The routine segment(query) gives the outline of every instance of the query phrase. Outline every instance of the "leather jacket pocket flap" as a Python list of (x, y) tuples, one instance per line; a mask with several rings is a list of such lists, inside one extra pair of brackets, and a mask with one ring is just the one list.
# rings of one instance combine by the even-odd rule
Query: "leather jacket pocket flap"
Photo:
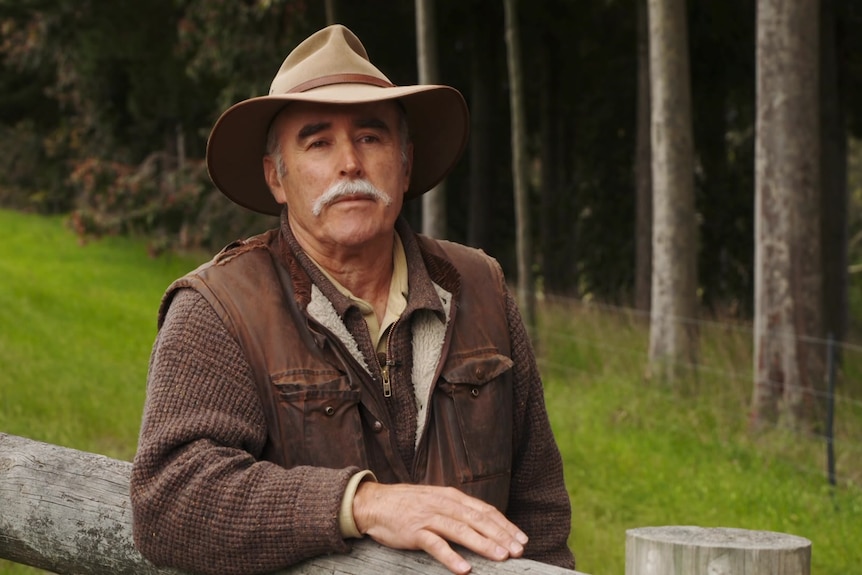
[(273, 384), (282, 396), (296, 392), (306, 392), (310, 390), (345, 391), (351, 389), (348, 377), (336, 370), (320, 370), (300, 369), (271, 374), (270, 378)]
[(360, 390), (350, 388), (348, 376), (304, 382), (298, 377), (284, 383), (273, 383), (277, 396), (277, 401), (279, 432), (285, 466), (310, 465), (337, 469), (352, 466), (366, 467), (362, 427), (359, 408), (361, 396)]
[(482, 356), (469, 358), (461, 362), (456, 366), (442, 374), (444, 380), (453, 384), (466, 384), (480, 386), (498, 377), (513, 367), (513, 361), (509, 357), (499, 354), (490, 354)]

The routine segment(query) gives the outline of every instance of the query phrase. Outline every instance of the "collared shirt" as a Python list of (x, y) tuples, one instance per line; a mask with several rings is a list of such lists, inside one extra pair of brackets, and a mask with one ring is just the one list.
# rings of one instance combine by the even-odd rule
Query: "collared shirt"
[[(408, 291), (408, 280), (406, 254), (399, 235), (394, 232), (393, 253), (393, 274), (390, 282), (388, 299), (382, 322), (378, 322), (373, 306), (365, 300), (357, 297), (330, 274), (314, 259), (310, 258), (337, 290), (348, 298), (359, 308), (368, 327), (369, 335), (378, 353), (386, 353), (386, 340), (384, 336), (392, 325), (396, 322), (406, 308)], [(353, 503), (356, 490), (363, 480), (377, 481), (375, 475), (367, 469), (355, 474), (347, 485), (338, 515), (338, 521), (342, 535), (351, 538), (363, 537), (356, 526), (353, 516)]]
[(398, 234), (394, 232), (393, 253), (393, 274), (390, 282), (388, 300), (383, 319), (379, 323), (373, 307), (370, 303), (363, 299), (357, 297), (330, 274), (318, 262), (311, 258), (324, 275), (330, 280), (336, 289), (351, 300), (360, 310), (367, 325), (372, 342), (378, 352), (385, 352), (386, 340), (385, 336), (390, 327), (396, 322), (407, 306), (408, 286), (408, 280), (406, 256), (402, 242)]

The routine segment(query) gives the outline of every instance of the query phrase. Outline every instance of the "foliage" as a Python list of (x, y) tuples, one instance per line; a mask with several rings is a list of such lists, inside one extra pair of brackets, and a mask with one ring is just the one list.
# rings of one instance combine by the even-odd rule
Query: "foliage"
[[(16, 106), (0, 122), (1, 145), (11, 148), (0, 163), (0, 186), (4, 205), (47, 212), (74, 212), (75, 229), (83, 236), (110, 233), (149, 233), (155, 250), (192, 245), (209, 246), (234, 239), (227, 234), (247, 232), (250, 223), (262, 220), (248, 214), (231, 215), (231, 208), (214, 194), (202, 161), (205, 130), (231, 98), (239, 99), (259, 90), (249, 79), (269, 77), (276, 54), (287, 49), (276, 41), (284, 29), (292, 29), (305, 9), (303, 2), (265, 1), (246, 3), (177, 2), (173, 0), (63, 3), (34, 2), (0, 4), (0, 26), (5, 67), (0, 81), (22, 89), (8, 93), (4, 100)], [(283, 17), (264, 34), (255, 33), (259, 25), (273, 22), (272, 12), (280, 9)], [(213, 101), (212, 95), (221, 91), (223, 101)], [(245, 71), (245, 76), (230, 77), (234, 70)], [(26, 105), (27, 97), (35, 97), (33, 105)], [(269, 67), (264, 74), (260, 61)]]
[(208, 178), (205, 164), (200, 160), (187, 162), (182, 166), (172, 166), (172, 159), (164, 154), (153, 154), (138, 166), (89, 158), (79, 163), (69, 177), (70, 184), (77, 190), (77, 207), (70, 215), (71, 228), (83, 239), (108, 235), (129, 235), (146, 237), (151, 255), (157, 255), (166, 250), (184, 250), (202, 247), (213, 249), (254, 231), (277, 225), (270, 217), (251, 215), (241, 218), (235, 216), (236, 209), (227, 199), (213, 190)]

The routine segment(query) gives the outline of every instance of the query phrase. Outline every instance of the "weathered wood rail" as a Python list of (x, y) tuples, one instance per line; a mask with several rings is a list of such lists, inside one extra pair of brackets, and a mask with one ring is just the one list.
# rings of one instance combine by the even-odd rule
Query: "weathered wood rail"
[[(131, 532), (131, 510), (128, 492), (131, 464), (98, 455), (0, 433), (0, 558), (61, 574), (113, 575), (121, 573), (176, 575), (179, 571), (157, 568), (141, 556), (134, 547)], [(394, 550), (378, 545), (369, 539), (356, 542), (350, 554), (318, 557), (283, 571), (283, 575), (378, 575), (388, 573), (404, 573), (418, 575), (446, 575), (448, 571), (424, 553)], [(514, 559), (499, 564), (465, 552), (476, 573), (551, 575), (571, 575), (576, 572), (524, 559)]]
[[(130, 464), (103, 456), (0, 433), (0, 558), (61, 574), (111, 575), (121, 573), (152, 575), (179, 575), (178, 571), (154, 567), (138, 553), (132, 542), (129, 485)], [(667, 526), (632, 529), (626, 532), (626, 575), (687, 575), (698, 574), (747, 575), (810, 575), (811, 542), (799, 536), (739, 529)], [(397, 573), (420, 575), (448, 575), (448, 571), (424, 553), (389, 549), (368, 540), (357, 541), (350, 554), (321, 556), (280, 572), (284, 575), (375, 575)], [(576, 572), (524, 559), (514, 559), (498, 564), (465, 551), (475, 574), (492, 573), (503, 575), (578, 575)]]

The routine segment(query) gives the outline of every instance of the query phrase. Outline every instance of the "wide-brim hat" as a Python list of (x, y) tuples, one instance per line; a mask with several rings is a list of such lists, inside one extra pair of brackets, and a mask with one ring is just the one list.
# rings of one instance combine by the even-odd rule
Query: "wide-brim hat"
[(312, 35), (296, 47), (287, 57), (272, 82), (269, 95), (251, 98), (235, 104), (225, 111), (216, 122), (210, 134), (207, 147), (207, 165), (210, 176), (217, 188), (235, 203), (260, 213), (278, 215), (283, 207), (272, 196), (265, 179), (263, 166), (268, 130), (274, 118), (288, 103), (296, 101), (338, 104), (351, 104), (398, 100), (406, 112), (413, 152), (412, 175), (406, 198), (417, 197), (435, 186), (453, 169), (465, 148), (469, 131), (469, 114), (463, 96), (453, 87), (438, 85), (396, 86), (370, 62), (361, 41), (343, 25), (332, 25)]

